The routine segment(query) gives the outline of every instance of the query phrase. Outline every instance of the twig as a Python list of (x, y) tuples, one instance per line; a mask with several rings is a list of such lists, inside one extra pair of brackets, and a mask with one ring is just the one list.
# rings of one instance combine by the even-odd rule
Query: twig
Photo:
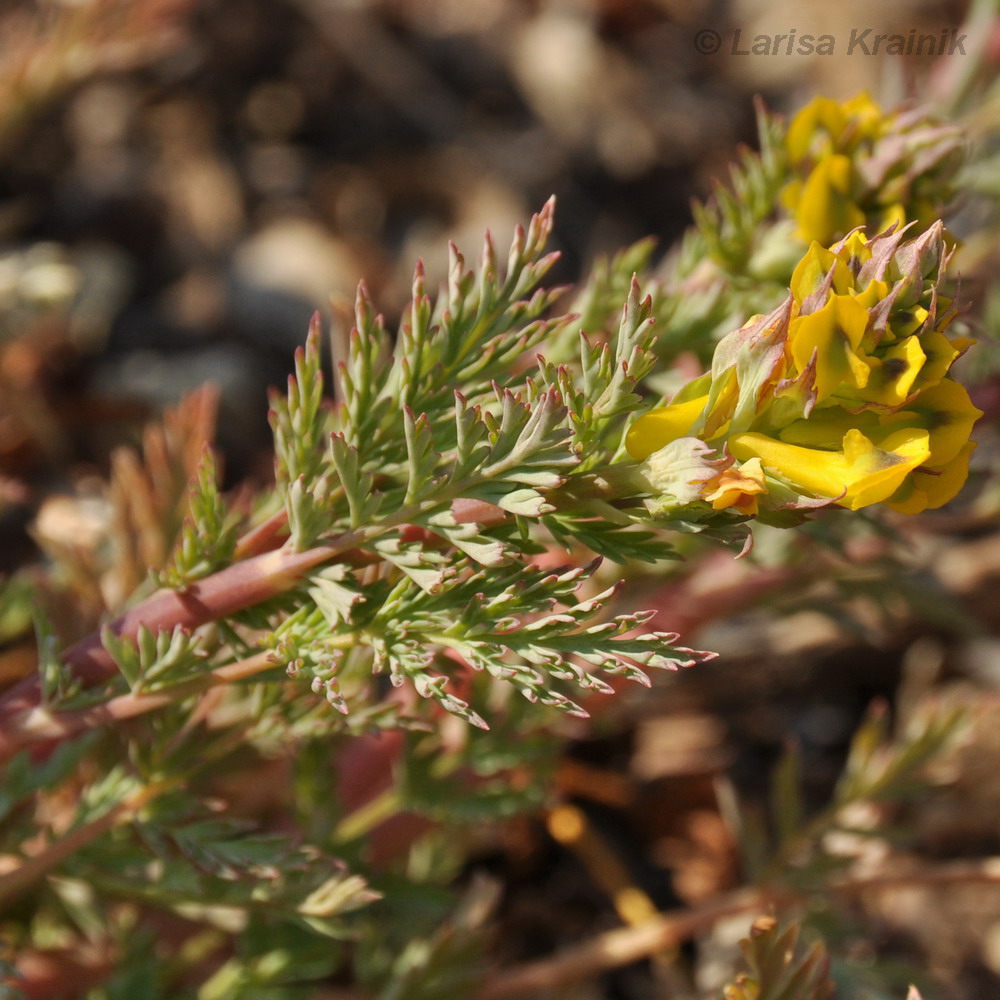
[(907, 887), (929, 887), (965, 884), (1000, 883), (1000, 856), (970, 861), (962, 861), (930, 866), (925, 865), (911, 870), (880, 872), (876, 874), (849, 876), (831, 883), (831, 891), (851, 895), (864, 892)]
[[(802, 901), (803, 893), (779, 888), (754, 888), (740, 890), (694, 908), (661, 914), (641, 924), (607, 932), (549, 958), (521, 965), (494, 977), (475, 996), (474, 1000), (496, 1000), (560, 988), (649, 957), (661, 951), (678, 945), (709, 928), (720, 919), (734, 914)], [(836, 894), (854, 895), (866, 892), (907, 887), (929, 887), (962, 884), (1000, 883), (1000, 856), (969, 862), (957, 862), (905, 871), (849, 876), (828, 884), (826, 891)]]
[[(275, 668), (276, 664), (272, 652), (267, 650), (243, 660), (237, 661), (159, 691), (127, 693), (111, 699), (103, 704), (87, 708), (62, 712), (49, 710), (42, 706), (33, 707), (5, 721), (6, 731), (3, 736), (24, 746), (34, 743), (68, 738), (98, 726), (133, 718), (198, 693), (246, 679)], [(355, 644), (358, 638), (352, 634), (327, 637), (326, 646), (342, 648)]]
[[(116, 636), (135, 638), (143, 625), (151, 631), (171, 631), (178, 626), (191, 629), (234, 614), (294, 588), (308, 571), (337, 557), (350, 561), (369, 562), (372, 557), (357, 547), (386, 531), (410, 521), (419, 508), (405, 508), (378, 525), (347, 532), (324, 544), (299, 552), (279, 548), (245, 558), (181, 590), (161, 590), (114, 620), (109, 626)], [(38, 675), (23, 680), (0, 697), (0, 763), (28, 743), (39, 737), (28, 736), (23, 722), (42, 702)], [(114, 675), (117, 669), (98, 632), (94, 632), (64, 652), (62, 660), (84, 687), (91, 687)], [(237, 552), (248, 553), (269, 548), (288, 520), (280, 511), (239, 540)], [(495, 523), (504, 512), (489, 504), (454, 500), (461, 522)]]
[(663, 950), (677, 946), (728, 915), (765, 908), (791, 893), (748, 889), (730, 894), (696, 908), (660, 914), (642, 924), (607, 932), (552, 957), (522, 965), (495, 977), (475, 995), (475, 1000), (497, 1000), (566, 986), (648, 957)]

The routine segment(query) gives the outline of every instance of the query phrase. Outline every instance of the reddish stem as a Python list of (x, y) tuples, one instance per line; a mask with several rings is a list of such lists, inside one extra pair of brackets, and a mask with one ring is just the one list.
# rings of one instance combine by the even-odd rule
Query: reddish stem
[(270, 651), (264, 651), (244, 660), (229, 664), (161, 691), (132, 693), (121, 695), (103, 704), (81, 709), (46, 713), (34, 708), (18, 714), (7, 716), (4, 720), (4, 738), (23, 747), (35, 743), (63, 740), (99, 726), (123, 721), (165, 706), (191, 694), (204, 692), (211, 688), (246, 679), (273, 668), (275, 664)]
[[(214, 620), (224, 618), (291, 589), (308, 570), (346, 552), (361, 540), (361, 535), (350, 533), (331, 543), (300, 552), (281, 550), (269, 552), (234, 564), (192, 585), (183, 591), (160, 591), (114, 620), (109, 626), (117, 636), (135, 638), (142, 625), (154, 632), (182, 627), (193, 629)], [(24, 745), (24, 738), (11, 721), (41, 704), (39, 677), (35, 675), (17, 684), (0, 699), (0, 760), (6, 759)], [(63, 656), (64, 662), (85, 687), (91, 687), (113, 676), (117, 668), (101, 641), (100, 633), (93, 633), (68, 649)]]
[(235, 550), (235, 558), (241, 560), (267, 552), (279, 547), (288, 535), (287, 528), (288, 519), (286, 510), (282, 508), (258, 526), (248, 531), (238, 540)]

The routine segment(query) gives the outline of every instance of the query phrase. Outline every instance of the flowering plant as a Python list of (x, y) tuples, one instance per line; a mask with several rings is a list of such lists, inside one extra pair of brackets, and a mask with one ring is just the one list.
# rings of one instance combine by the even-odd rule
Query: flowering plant
[(946, 331), (955, 314), (954, 304), (937, 290), (949, 256), (940, 222), (921, 236), (907, 240), (896, 226), (870, 239), (859, 229), (827, 250), (815, 242), (793, 272), (789, 297), (768, 315), (756, 317), (718, 343), (710, 370), (681, 389), (670, 404), (640, 417), (629, 430), (627, 450), (639, 460), (662, 508), (699, 500), (746, 515), (835, 503), (855, 509), (881, 502), (908, 514), (939, 506), (953, 498), (964, 483), (973, 447), (968, 435), (979, 415), (963, 386), (947, 376), (954, 361), (971, 343), (967, 338), (950, 339)]
[(717, 341), (750, 315), (770, 313), (786, 296), (793, 271), (813, 240), (827, 247), (862, 225), (869, 234), (912, 224), (911, 238), (941, 219), (955, 199), (954, 178), (965, 157), (961, 133), (955, 125), (941, 121), (925, 108), (884, 111), (865, 92), (842, 102), (818, 96), (787, 122), (761, 108), (757, 111), (761, 152), (747, 153), (731, 170), (730, 189), (720, 186), (706, 205), (695, 205), (695, 224), (663, 269), (664, 294), (661, 308), (669, 333), (660, 340), (658, 353), (665, 362), (688, 350), (707, 360)]
[(819, 95), (792, 118), (783, 145), (794, 177), (782, 189), (781, 201), (795, 219), (797, 237), (803, 240), (828, 244), (857, 226), (872, 225), (876, 230), (915, 220), (921, 228), (931, 225), (952, 195), (950, 180), (962, 161), (960, 132), (954, 125), (936, 122), (921, 109), (883, 112), (866, 92), (841, 103)]
[[(473, 889), (449, 917), (432, 895), (457, 891), (463, 831), (553, 804), (562, 742), (620, 682), (706, 662), (715, 655), (690, 649), (627, 601), (605, 562), (661, 576), (683, 532), (729, 543), (750, 520), (794, 526), (811, 507), (888, 505), (905, 514), (940, 506), (965, 482), (977, 409), (950, 371), (970, 340), (953, 334), (954, 296), (945, 282), (951, 246), (933, 211), (948, 197), (957, 133), (918, 114), (884, 114), (865, 96), (841, 104), (819, 98), (785, 127), (763, 115), (763, 150), (734, 173), (733, 189), (702, 210), (665, 288), (644, 271), (648, 241), (597, 267), (567, 312), (550, 284), (553, 203), (516, 231), (505, 259), (487, 235), (477, 267), (451, 245), (446, 280), (437, 292), (418, 262), (409, 303), (392, 334), (362, 283), (350, 332), (333, 330), (334, 379), (324, 374), (320, 318), (315, 319), (284, 394), (271, 397), (275, 482), (254, 501), (221, 493), (210, 442), (215, 397), (202, 389), (146, 435), (142, 456), (118, 452), (105, 499), (111, 543), (84, 557), (38, 532), (53, 571), (43, 585), (29, 572), (0, 584), (0, 614), (15, 639), (34, 622), (37, 669), (0, 692), (0, 998), (61, 995), (79, 984), (80, 956), (94, 956), (86, 998), (249, 1000), (327, 995), (334, 982), (394, 1000), (476, 996), (481, 1000), (538, 993), (537, 969), (486, 967), (493, 890)], [(652, 953), (710, 928), (721, 915), (823, 896), (836, 865), (825, 838), (844, 812), (912, 789), (915, 772), (955, 731), (956, 713), (943, 713), (894, 743), (877, 715), (858, 734), (829, 809), (806, 819), (790, 758), (775, 791), (775, 844), (745, 834), (746, 882), (754, 890), (674, 919), (649, 898), (575, 807), (549, 812), (551, 836), (592, 865), (622, 921), (644, 935), (659, 926)], [(822, 949), (795, 957), (795, 930), (758, 922), (744, 950), (750, 970), (725, 995), (821, 1000), (830, 992)], [(673, 359), (686, 346), (711, 364), (675, 393)], [(613, 942), (584, 949), (591, 973), (631, 953)]]

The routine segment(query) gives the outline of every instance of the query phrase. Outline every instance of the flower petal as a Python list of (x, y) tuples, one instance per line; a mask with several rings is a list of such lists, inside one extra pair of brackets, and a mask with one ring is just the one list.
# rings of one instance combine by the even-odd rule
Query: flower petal
[(852, 192), (854, 176), (853, 166), (849, 156), (833, 155), (821, 159), (812, 170), (804, 185), (795, 213), (798, 236), (805, 241), (815, 240), (825, 244), (865, 223), (865, 215), (855, 202)]
[(689, 431), (704, 409), (708, 401), (708, 394), (690, 400), (655, 409), (637, 419), (629, 428), (626, 438), (626, 449), (634, 459), (644, 459), (676, 439), (684, 437)]
[(954, 498), (963, 487), (968, 476), (970, 455), (977, 445), (969, 441), (951, 461), (940, 467), (922, 466), (914, 470), (897, 492), (886, 501), (888, 506), (900, 513), (907, 514), (916, 514), (928, 509), (936, 509)]
[(755, 433), (735, 435), (729, 442), (731, 452), (740, 462), (759, 456), (765, 468), (810, 495), (834, 498), (842, 505), (855, 510), (885, 500), (899, 488), (909, 473), (927, 459), (929, 452), (927, 431), (906, 429), (891, 436), (878, 447), (855, 427), (845, 433), (841, 451), (823, 451), (789, 444)]
[(711, 504), (714, 509), (736, 508), (741, 514), (756, 515), (758, 511), (757, 495), (767, 493), (764, 475), (759, 458), (753, 458), (739, 466), (734, 465), (720, 472), (702, 487), (702, 497)]
[(833, 295), (821, 309), (807, 316), (799, 316), (790, 323), (789, 342), (792, 357), (799, 371), (807, 367), (816, 351), (816, 386), (817, 401), (821, 402), (842, 385), (859, 390), (867, 384), (871, 368), (861, 354), (861, 345), (868, 323), (868, 311), (854, 298), (848, 295)]
[(881, 423), (888, 430), (897, 430), (903, 428), (920, 428), (928, 431), (930, 448), (929, 463), (937, 468), (955, 459), (968, 442), (975, 423), (983, 413), (974, 406), (968, 393), (962, 385), (951, 379), (943, 380), (919, 393), (904, 409), (882, 418)]
[(657, 506), (662, 507), (689, 504), (699, 499), (703, 486), (718, 473), (718, 462), (713, 462), (708, 457), (714, 450), (696, 437), (680, 437), (654, 452), (641, 464), (639, 472), (657, 498)]
[(877, 407), (892, 410), (905, 404), (912, 391), (915, 382), (926, 360), (919, 337), (911, 336), (893, 345), (878, 356), (867, 358), (872, 372), (864, 389), (855, 392), (837, 393), (838, 398), (844, 398), (848, 407), (855, 401), (861, 404), (873, 404)]

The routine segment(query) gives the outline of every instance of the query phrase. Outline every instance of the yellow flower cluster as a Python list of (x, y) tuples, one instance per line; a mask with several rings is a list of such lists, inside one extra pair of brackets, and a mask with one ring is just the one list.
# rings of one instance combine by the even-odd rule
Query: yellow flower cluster
[(866, 92), (842, 103), (818, 96), (791, 120), (785, 138), (785, 151), (794, 177), (782, 191), (782, 202), (795, 218), (798, 237), (807, 243), (814, 240), (826, 246), (858, 226), (867, 225), (874, 231), (915, 221), (924, 229), (937, 217), (941, 203), (948, 199), (948, 181), (961, 161), (961, 138), (957, 127), (933, 121), (922, 111), (883, 112)]
[(640, 417), (630, 428), (626, 444), (632, 457), (643, 460), (643, 476), (664, 508), (698, 500), (742, 514), (836, 503), (854, 509), (882, 502), (905, 514), (937, 507), (954, 497), (967, 477), (971, 427), (980, 415), (963, 387), (948, 375), (951, 365), (972, 341), (946, 336), (955, 309), (938, 291), (938, 279), (949, 257), (940, 222), (920, 237), (908, 240), (897, 230), (869, 238), (857, 230), (828, 250), (814, 242), (795, 270), (788, 299), (769, 315), (756, 317), (718, 343), (710, 371), (686, 385), (670, 404)]

